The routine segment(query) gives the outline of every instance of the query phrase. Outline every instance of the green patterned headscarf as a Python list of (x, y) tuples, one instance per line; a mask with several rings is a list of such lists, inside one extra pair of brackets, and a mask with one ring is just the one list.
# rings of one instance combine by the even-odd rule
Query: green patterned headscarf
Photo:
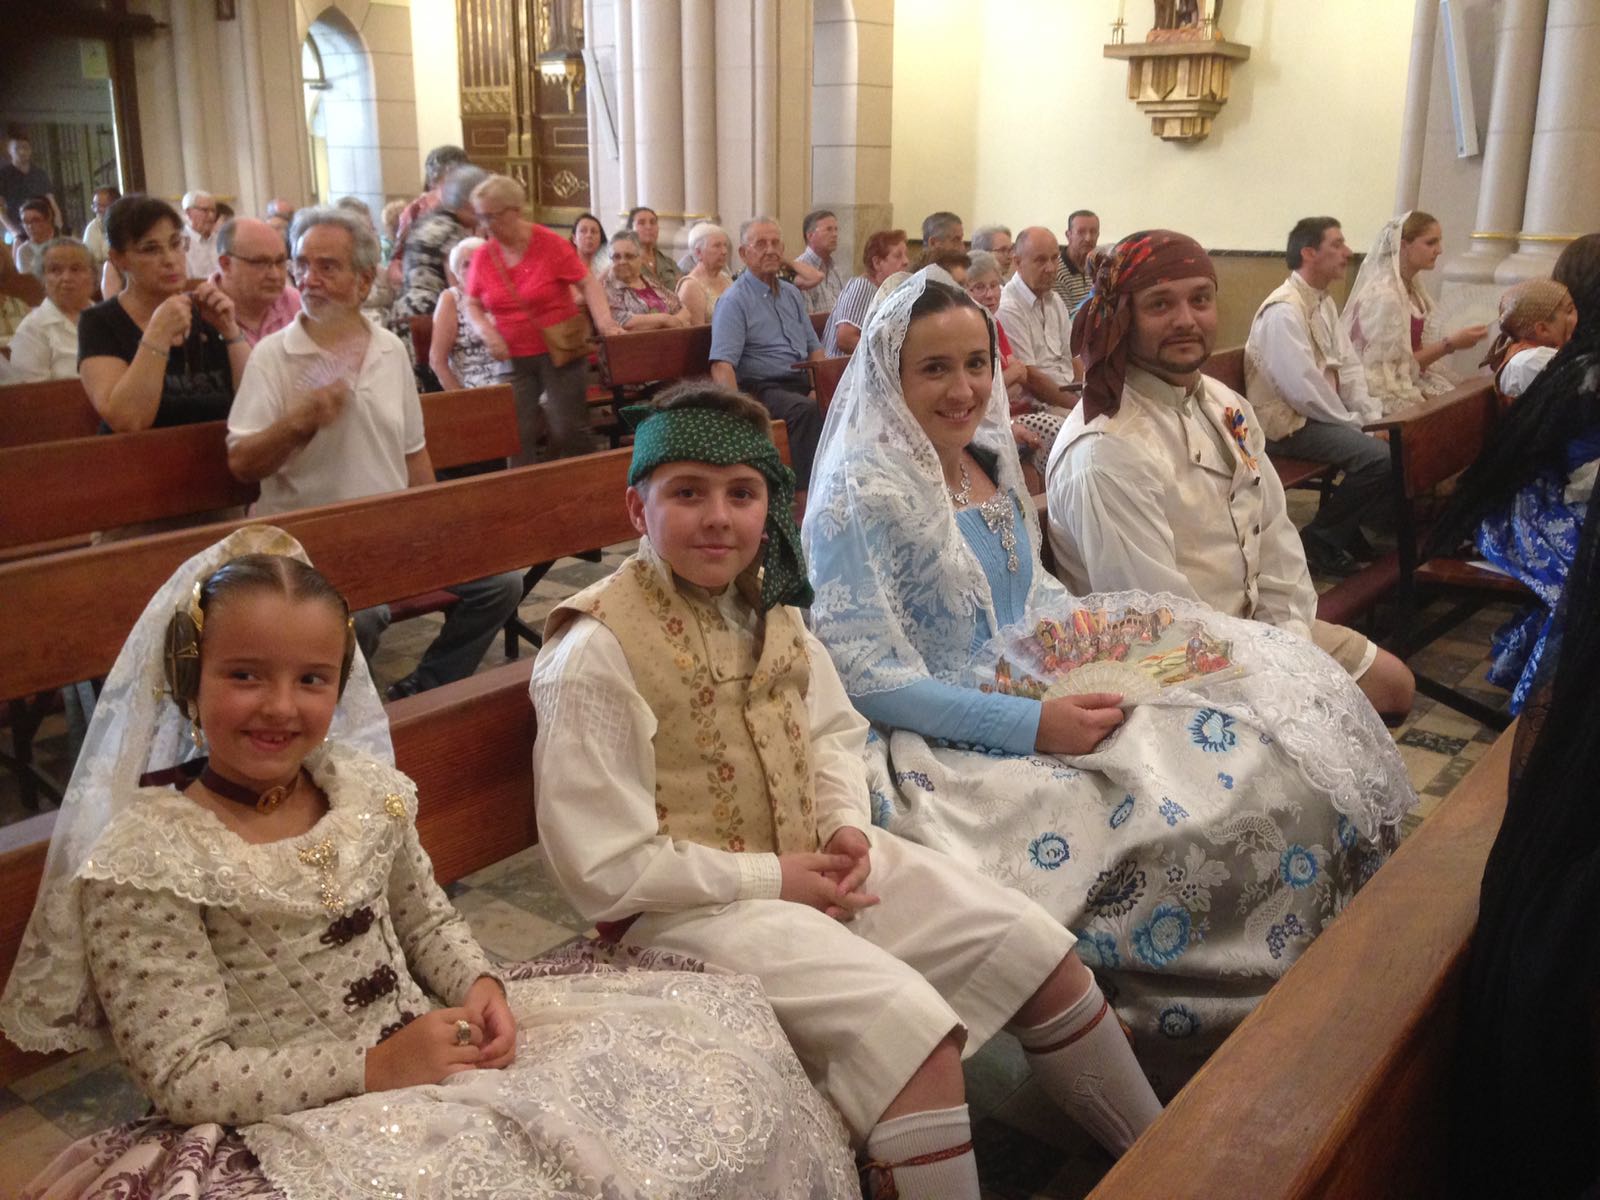
[(621, 416), (636, 432), (628, 481), (632, 487), (664, 463), (701, 462), (716, 466), (749, 465), (759, 472), (768, 483), (766, 542), (761, 579), (761, 606), (764, 611), (776, 605), (809, 606), (813, 598), (801, 548), (799, 530), (794, 518), (795, 478), (793, 471), (783, 463), (775, 445), (746, 421), (729, 413), (709, 408), (689, 407), (660, 410), (644, 404), (623, 409)]

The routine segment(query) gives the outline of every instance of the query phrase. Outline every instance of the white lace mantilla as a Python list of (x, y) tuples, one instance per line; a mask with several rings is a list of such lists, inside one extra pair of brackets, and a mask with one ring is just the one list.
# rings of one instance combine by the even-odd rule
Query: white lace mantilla
[[(166, 691), (162, 663), (166, 630), (173, 613), (188, 605), (195, 586), (225, 562), (250, 553), (278, 554), (308, 561), (297, 541), (271, 526), (247, 526), (187, 560), (150, 600), (108, 675), (55, 823), (38, 898), (0, 1002), (0, 1027), (20, 1048), (44, 1052), (87, 1048), (104, 1042), (103, 1018), (93, 992), (85, 959), (78, 893), (82, 870), (121, 815), (164, 791), (140, 789), (139, 780), (148, 772), (166, 769), (197, 756), (188, 722)], [(388, 763), (394, 761), (387, 720), (363, 656), (357, 654), (328, 738)], [(133, 852), (118, 852), (118, 869), (133, 878), (166, 879), (169, 888), (179, 867), (133, 862)], [(216, 888), (219, 894), (252, 885), (229, 879), (226, 869), (199, 871), (178, 895)], [(145, 836), (158, 835), (176, 849), (184, 834), (158, 826)]]
[(1429, 396), (1449, 390), (1454, 382), (1438, 368), (1420, 369), (1411, 344), (1411, 324), (1414, 308), (1419, 308), (1423, 321), (1423, 343), (1443, 339), (1436, 307), (1418, 279), (1408, 286), (1400, 271), (1401, 235), (1407, 214), (1387, 222), (1360, 268), (1340, 320), (1361, 358), (1371, 396), (1388, 416), (1423, 402)]

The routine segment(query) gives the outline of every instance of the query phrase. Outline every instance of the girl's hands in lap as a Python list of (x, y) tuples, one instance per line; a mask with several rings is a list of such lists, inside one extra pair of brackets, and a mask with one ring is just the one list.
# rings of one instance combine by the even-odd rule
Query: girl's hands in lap
[(500, 1069), (509, 1065), (515, 1059), (517, 1028), (515, 1018), (509, 1007), (502, 985), (494, 978), (482, 975), (472, 984), (461, 1006), (468, 1012), (468, 1020), (482, 1029), (486, 1039), (481, 1048), (481, 1057), (476, 1066), (481, 1069)]
[(1090, 753), (1126, 716), (1121, 708), (1122, 695), (1113, 693), (1090, 693), (1081, 695), (1060, 697), (1042, 702), (1035, 749), (1040, 753), (1074, 755)]
[[(366, 1052), (364, 1085), (369, 1092), (442, 1082), (451, 1075), (482, 1066), (484, 1026), (476, 1021), (467, 1007), (434, 1010), (420, 1016)], [(471, 1039), (466, 1045), (457, 1043), (457, 1021), (467, 1020), (471, 1026)]]

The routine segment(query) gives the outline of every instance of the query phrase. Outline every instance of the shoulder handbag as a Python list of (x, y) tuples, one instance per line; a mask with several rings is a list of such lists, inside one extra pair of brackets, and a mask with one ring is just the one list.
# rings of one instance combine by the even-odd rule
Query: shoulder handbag
[(493, 257), (509, 293), (516, 301), (530, 321), (541, 331), (552, 365), (559, 367), (589, 356), (596, 348), (591, 322), (581, 307), (570, 317), (548, 324), (541, 324), (520, 295), (510, 274), (500, 245), (496, 242), (493, 246)]

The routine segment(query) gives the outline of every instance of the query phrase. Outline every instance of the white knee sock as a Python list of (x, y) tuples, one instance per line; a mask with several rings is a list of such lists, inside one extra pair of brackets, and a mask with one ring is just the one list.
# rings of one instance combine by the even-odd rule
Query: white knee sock
[(1026, 1053), (1034, 1075), (1046, 1092), (1108, 1151), (1119, 1157), (1161, 1111), (1161, 1106), (1138, 1065), (1120, 1024), (1097, 985), (1091, 981), (1088, 991), (1059, 1015), (1036, 1027), (1012, 1027)]
[(868, 1134), (867, 1152), (871, 1161), (882, 1166), (871, 1173), (875, 1200), (897, 1197), (901, 1200), (978, 1200), (980, 1193), (973, 1151), (968, 1107), (964, 1105), (947, 1109), (922, 1111), (880, 1122)]

